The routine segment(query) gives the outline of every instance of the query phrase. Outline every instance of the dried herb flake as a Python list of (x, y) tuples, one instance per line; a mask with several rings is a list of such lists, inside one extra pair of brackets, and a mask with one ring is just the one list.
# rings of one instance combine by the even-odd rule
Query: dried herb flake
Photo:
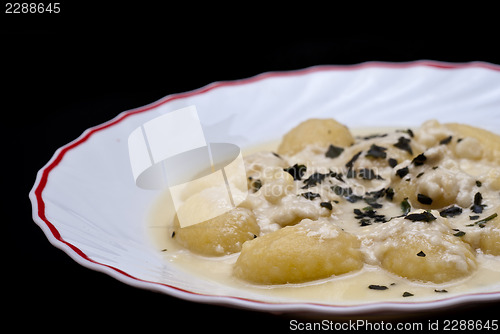
[(392, 168), (393, 168), (398, 164), (397, 160), (393, 158), (389, 158), (388, 161), (389, 166)]
[(351, 159), (351, 160), (347, 162), (345, 166), (348, 168), (351, 168), (356, 160), (358, 159), (362, 152), (361, 150), (360, 152), (356, 153)]
[(369, 285), (368, 288), (374, 290), (387, 290), (388, 288), (387, 286), (381, 285)]
[(387, 150), (387, 148), (375, 145), (376, 144), (372, 144), (369, 150), (367, 151), (366, 156), (369, 157), (377, 158), (381, 158), (385, 159), (387, 155), (385, 151)]
[(449, 292), (445, 289), (439, 289), (441, 290), (438, 289), (433, 290), (437, 293), (447, 293)]
[(407, 133), (412, 139), (414, 136), (414, 134), (412, 130), (411, 129), (408, 129), (404, 130), (396, 130), (396, 132), (405, 133)]
[(408, 174), (409, 173), (409, 169), (408, 167), (404, 167), (404, 168), (399, 169), (396, 171), (396, 175), (400, 177), (401, 178), (402, 178)]
[(461, 214), (463, 210), (462, 209), (462, 208), (457, 206), (454, 206), (450, 207), (441, 211), (440, 212), (440, 216), (443, 217), (453, 217)]
[(344, 148), (339, 147), (332, 145), (330, 145), (326, 153), (325, 152), (325, 156), (332, 159), (338, 157), (344, 150)]
[(325, 208), (329, 210), (332, 210), (333, 208), (332, 204), (330, 203), (332, 202), (322, 202), (321, 201), (320, 206)]
[(412, 163), (416, 166), (420, 166), (424, 164), (427, 159), (427, 157), (422, 153), (421, 153), (412, 160)]
[(487, 205), (483, 205), (482, 202), (482, 196), (480, 192), (477, 192), (474, 197), (474, 203), (471, 209), (474, 213), (482, 213), (484, 208)]
[(451, 134), (450, 136), (444, 139), (439, 142), (440, 145), (446, 145), (450, 143), (452, 139), (452, 138)]
[(403, 137), (399, 137), (398, 142), (393, 145), (394, 146), (402, 150), (406, 151), (412, 155), (414, 154), (410, 145), (411, 140), (407, 138), (402, 136)]
[(305, 185), (301, 188), (303, 189), (306, 189), (310, 187), (313, 187), (322, 182), (328, 174), (324, 174), (316, 172), (312, 174), (307, 178), (307, 179), (303, 181)]
[(385, 133), (382, 133), (384, 134), (373, 134), (368, 136), (362, 137), (361, 138), (361, 139), (366, 140), (372, 139), (375, 138), (382, 138), (387, 136), (389, 134)]
[(353, 212), (355, 214), (355, 218), (360, 219), (360, 223), (362, 227), (363, 226), (371, 225), (372, 221), (378, 223), (384, 223), (387, 221), (385, 216), (383, 215), (377, 214), (377, 213), (371, 206), (360, 209), (354, 209)]
[(419, 202), (426, 205), (431, 205), (433, 201), (431, 198), (423, 194), (419, 194), (421, 193), (417, 194), (417, 198), (418, 202)]
[(406, 216), (405, 215), (405, 219), (413, 221), (430, 222), (437, 219), (437, 218), (430, 213), (431, 212), (425, 211), (421, 213), (410, 214)]
[(307, 199), (312, 200), (316, 199), (314, 198), (318, 198), (321, 196), (317, 193), (308, 192), (300, 194), (302, 196)]
[(295, 164), (294, 166), (290, 167), (284, 169), (284, 171), (289, 173), (294, 179), (295, 181), (300, 180), (306, 171), (307, 170), (306, 166), (301, 164), (302, 165)]

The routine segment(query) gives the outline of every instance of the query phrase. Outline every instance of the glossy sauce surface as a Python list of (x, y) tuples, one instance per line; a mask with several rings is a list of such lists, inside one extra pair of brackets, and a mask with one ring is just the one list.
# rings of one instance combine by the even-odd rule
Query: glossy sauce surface
[[(485, 254), (478, 248), (475, 253), (476, 269), (466, 277), (438, 284), (410, 280), (385, 270), (379, 265), (378, 252), (390, 242), (386, 239), (395, 232), (397, 220), (403, 221), (401, 202), (380, 198), (365, 199), (367, 194), (389, 188), (395, 170), (404, 168), (404, 161), (399, 161), (397, 167), (374, 165), (369, 166), (381, 179), (359, 176), (353, 181), (346, 179), (346, 170), (336, 170), (338, 176), (341, 172), (344, 177), (341, 183), (338, 178), (331, 178), (324, 182), (313, 185), (305, 190), (294, 189), (294, 194), (306, 191), (331, 196), (321, 199), (331, 201), (334, 207), (331, 214), (327, 208), (312, 205), (313, 201), (290, 195), (289, 207), (296, 207), (300, 200), (305, 203), (303, 215), (307, 217), (326, 217), (346, 231), (355, 235), (362, 241), (365, 263), (361, 270), (341, 275), (313, 281), (295, 284), (262, 285), (249, 283), (233, 276), (233, 267), (240, 253), (217, 257), (208, 257), (195, 254), (176, 243), (172, 222), (174, 214), (168, 192), (163, 193), (154, 205), (150, 216), (148, 229), (155, 246), (168, 262), (203, 279), (261, 294), (274, 296), (285, 301), (302, 301), (328, 303), (336, 305), (353, 304), (375, 301), (390, 301), (407, 302), (440, 299), (467, 293), (484, 293), (500, 290), (500, 256)], [(297, 161), (307, 161), (307, 170), (302, 180), (306, 179), (316, 172), (332, 170), (330, 159), (326, 158), (324, 150), (312, 147), (290, 158), (283, 165), (290, 165)], [(270, 233), (283, 227), (275, 225), (283, 211), (290, 210), (287, 206), (260, 205), (262, 199), (250, 198), (261, 229), (261, 234)], [(437, 218), (438, 223), (466, 232), (470, 244), (479, 243), (473, 240), (483, 231), (477, 226), (466, 228), (473, 222), (469, 217), (476, 214), (466, 207), (461, 214), (454, 217), (442, 218), (437, 210), (431, 211)], [(245, 152), (246, 160), (251, 169), (252, 160), (282, 166), (269, 153), (257, 153), (275, 151), (278, 141), (250, 148)], [(389, 136), (366, 139), (369, 135), (385, 133), (394, 129), (379, 129), (353, 130), (359, 141), (365, 141), (368, 148), (373, 144), (382, 146), (400, 137), (400, 133)], [(492, 168), (499, 167), (486, 163), (482, 168), (466, 159), (457, 159), (456, 164), (469, 175), (480, 177), (488, 174)], [(480, 218), (491, 216), (499, 205), (500, 199), (482, 191), (484, 202), (488, 204)], [(416, 168), (407, 177), (423, 177), (423, 172)], [(341, 186), (346, 190), (348, 184), (352, 190), (349, 194), (338, 189), (331, 194), (331, 190)], [(472, 191), (476, 191), (479, 183), (473, 185), (465, 184), (464, 187), (476, 187)], [(364, 196), (363, 200), (348, 197), (353, 195)], [(385, 221), (376, 221), (376, 215), (383, 216)], [(373, 208), (375, 203), (383, 204), (382, 208)], [(428, 233), (435, 233), (430, 228)], [(457, 257), (457, 262), (464, 260)]]

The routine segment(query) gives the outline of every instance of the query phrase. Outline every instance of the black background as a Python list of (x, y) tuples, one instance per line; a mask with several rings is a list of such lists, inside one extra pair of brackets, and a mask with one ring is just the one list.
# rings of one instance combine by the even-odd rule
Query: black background
[[(191, 5), (181, 8), (166, 5), (159, 7), (150, 4), (112, 5), (64, 1), (59, 14), (5, 14), (2, 6), (1, 46), (3, 93), (3, 128), (9, 131), (3, 148), (17, 162), (4, 164), (10, 176), (22, 173), (20, 177), (7, 177), (8, 200), (5, 205), (8, 246), (5, 250), (4, 292), (8, 317), (19, 326), (57, 329), (62, 331), (103, 329), (116, 330), (130, 329), (171, 331), (209, 329), (220, 329), (225, 332), (247, 329), (287, 330), (289, 319), (285, 317), (188, 302), (161, 294), (130, 287), (106, 275), (82, 267), (49, 243), (40, 229), (33, 223), (28, 193), (34, 183), (36, 173), (51, 157), (57, 148), (78, 137), (85, 129), (109, 120), (122, 111), (150, 103), (166, 95), (195, 89), (215, 81), (244, 78), (267, 71), (290, 70), (321, 64), (353, 64), (365, 61), (408, 61), (426, 59), (455, 62), (484, 61), (500, 64), (500, 54), (494, 28), (485, 22), (475, 23), (461, 18), (429, 28), (429, 15), (419, 15), (411, 21), (406, 15), (390, 14), (389, 18), (369, 15), (369, 20), (334, 7), (281, 8), (276, 12), (262, 6), (248, 5), (225, 7)], [(496, 303), (422, 315), (399, 320), (427, 322), (439, 319), (497, 319), (500, 304)], [(378, 29), (382, 25), (388, 28), (385, 33)]]

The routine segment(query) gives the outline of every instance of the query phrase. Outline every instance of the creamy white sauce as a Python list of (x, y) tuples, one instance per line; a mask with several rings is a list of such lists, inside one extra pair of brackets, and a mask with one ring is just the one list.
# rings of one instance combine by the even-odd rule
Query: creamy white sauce
[[(500, 291), (500, 256), (484, 255), (480, 250), (476, 250), (477, 269), (470, 275), (462, 279), (441, 284), (415, 282), (383, 270), (377, 264), (375, 248), (367, 246), (370, 242), (363, 238), (363, 233), (370, 234), (375, 224), (361, 228), (358, 220), (352, 218), (353, 210), (368, 206), (365, 202), (345, 203), (335, 208), (335, 214), (331, 217), (341, 228), (358, 236), (364, 243), (365, 264), (361, 270), (347, 274), (300, 284), (270, 285), (255, 285), (236, 278), (231, 273), (239, 253), (221, 257), (205, 257), (192, 253), (181, 246), (172, 238), (174, 212), (169, 194), (165, 191), (154, 205), (149, 220), (149, 228), (153, 244), (163, 256), (166, 261), (205, 280), (209, 280), (257, 293), (275, 297), (285, 301), (304, 301), (344, 305), (375, 301), (386, 301), (411, 302), (441, 299), (468, 293), (481, 293), (495, 291)], [(283, 210), (279, 206), (265, 205), (254, 210), (261, 228), (261, 233), (269, 233), (282, 227), (275, 223), (283, 214)], [(299, 153), (299, 159), (309, 160), (308, 170), (328, 169), (330, 162), (312, 149)], [(364, 185), (363, 193), (367, 191), (375, 191), (387, 186), (395, 169), (382, 167), (375, 170), (385, 180), (372, 180)], [(487, 174), (492, 166), (486, 165), (480, 170), (466, 159), (457, 162), (461, 168), (474, 176), (480, 177)], [(467, 209), (463, 209), (462, 214), (450, 221), (457, 230), (465, 230), (464, 226), (471, 223), (469, 216), (476, 214)], [(400, 203), (391, 203), (384, 201), (383, 208), (377, 209), (377, 213), (390, 217), (401, 215)], [(329, 215), (328, 209), (311, 209), (307, 212), (308, 206), (312, 201), (303, 199), (304, 206), (298, 208), (304, 216)], [(245, 154), (263, 151), (274, 151), (280, 141), (271, 143), (251, 148)], [(353, 131), (355, 136), (364, 136), (374, 133), (384, 133), (392, 129), (378, 128)], [(336, 185), (324, 183), (304, 191), (320, 192), (322, 186), (331, 187)], [(483, 218), (493, 213), (494, 207), (490, 205), (481, 216)], [(370, 285), (386, 286), (387, 290), (378, 290), (368, 289)], [(499, 198), (490, 198), (486, 194), (484, 201), (495, 202), (498, 208)], [(467, 229), (468, 237), (474, 238), (474, 233), (480, 233), (477, 229)], [(289, 203), (288, 209), (298, 203)], [(350, 219), (338, 219), (349, 215)], [(306, 173), (303, 179), (307, 178), (311, 173)], [(409, 292), (412, 296), (402, 297)], [(389, 230), (380, 233), (393, 233)], [(396, 169), (405, 164), (401, 162)], [(257, 205), (262, 203), (255, 199)]]

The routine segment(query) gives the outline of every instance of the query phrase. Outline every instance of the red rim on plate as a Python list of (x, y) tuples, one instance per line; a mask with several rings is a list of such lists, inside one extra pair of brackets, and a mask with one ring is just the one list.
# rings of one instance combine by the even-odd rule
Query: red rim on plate
[(46, 216), (46, 206), (43, 198), (43, 194), (49, 175), (69, 151), (74, 149), (86, 141), (95, 133), (116, 125), (131, 115), (142, 113), (174, 100), (195, 96), (222, 87), (243, 85), (273, 77), (299, 76), (314, 72), (325, 71), (346, 71), (370, 68), (407, 68), (420, 66), (443, 69), (481, 68), (500, 72), (500, 65), (481, 62), (459, 63), (451, 63), (423, 60), (419, 61), (401, 63), (369, 62), (351, 65), (321, 65), (298, 70), (275, 72), (267, 72), (249, 78), (237, 80), (216, 82), (192, 91), (169, 95), (157, 101), (145, 106), (123, 112), (110, 121), (104, 123), (88, 129), (78, 138), (57, 150), (49, 162), (39, 171), (34, 185), (30, 193), (34, 220), (42, 229), (52, 244), (66, 252), (69, 256), (82, 265), (92, 269), (104, 272), (127, 284), (138, 287), (163, 292), (187, 300), (275, 312), (294, 312), (298, 311), (322, 314), (341, 315), (349, 314), (415, 311), (415, 306), (420, 310), (427, 310), (458, 305), (472, 301), (488, 301), (495, 297), (500, 298), (500, 292), (472, 293), (432, 301), (412, 302), (379, 302), (351, 305), (335, 305), (305, 302), (292, 302), (274, 303), (232, 296), (218, 296), (198, 293), (163, 283), (145, 280), (135, 277), (120, 269), (94, 260), (89, 257), (78, 247), (63, 239), (57, 228)]

